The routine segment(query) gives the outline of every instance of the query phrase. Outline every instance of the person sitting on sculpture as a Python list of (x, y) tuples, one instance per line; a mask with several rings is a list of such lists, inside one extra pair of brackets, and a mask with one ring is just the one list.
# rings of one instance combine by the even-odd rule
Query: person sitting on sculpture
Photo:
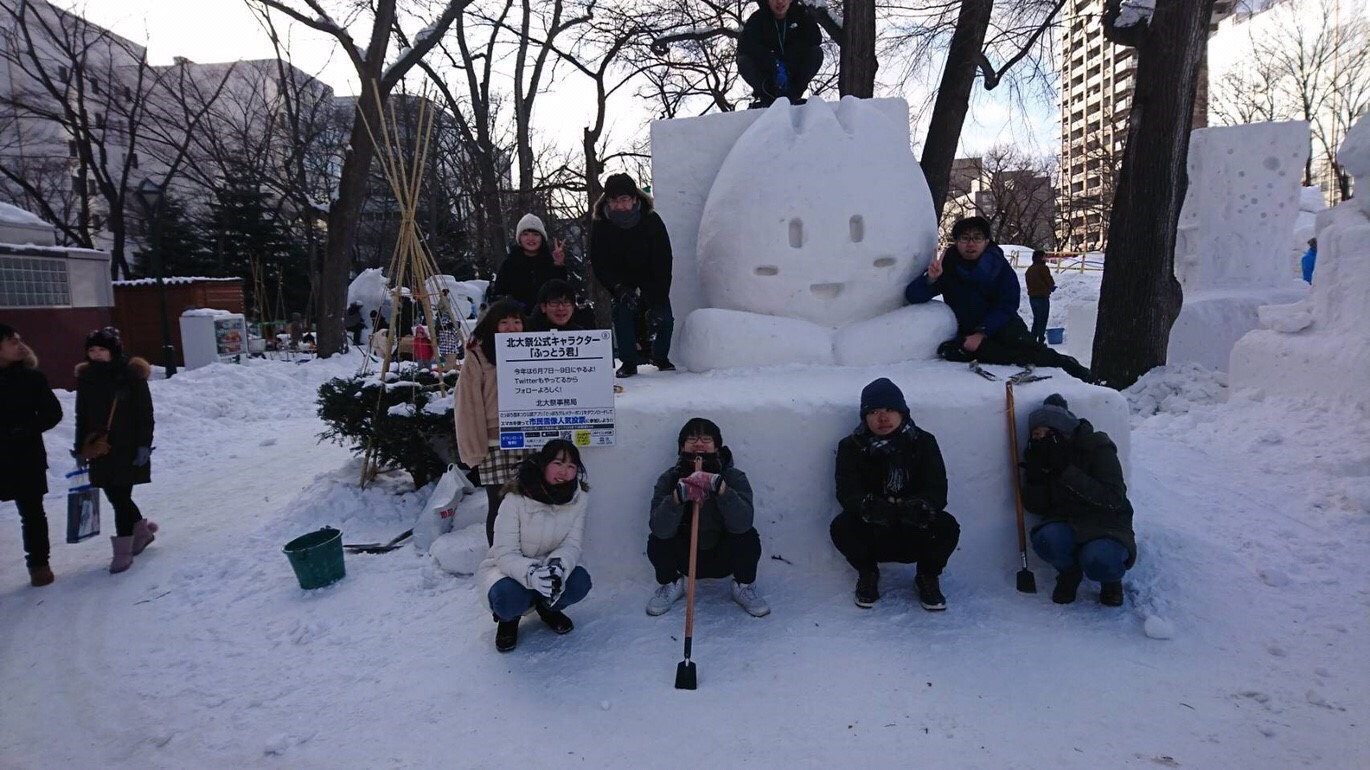
[(753, 90), (753, 108), (769, 107), (777, 98), (786, 97), (793, 104), (804, 104), (803, 94), (821, 66), (823, 58), (820, 30), (808, 7), (792, 0), (758, 0), (758, 8), (745, 22), (737, 48), (738, 73)]
[(934, 259), (923, 274), (915, 278), (905, 289), (905, 298), (912, 304), (926, 303), (940, 294), (956, 316), (957, 335), (938, 346), (937, 354), (948, 361), (1059, 367), (1070, 375), (1087, 383), (1095, 383), (1092, 372), (1074, 359), (1058, 352), (1037, 341), (1018, 314), (1021, 295), (1019, 280), (1000, 247), (991, 237), (990, 223), (982, 217), (974, 216), (955, 221), (951, 232), (952, 243), (939, 259)]

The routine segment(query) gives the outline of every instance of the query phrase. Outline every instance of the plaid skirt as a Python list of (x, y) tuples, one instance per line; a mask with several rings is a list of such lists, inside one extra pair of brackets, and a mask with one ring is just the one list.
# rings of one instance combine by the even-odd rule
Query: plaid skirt
[(492, 447), (486, 460), (477, 467), (482, 485), (502, 485), (517, 475), (518, 465), (525, 459), (532, 456), (535, 450), (529, 449), (503, 449)]

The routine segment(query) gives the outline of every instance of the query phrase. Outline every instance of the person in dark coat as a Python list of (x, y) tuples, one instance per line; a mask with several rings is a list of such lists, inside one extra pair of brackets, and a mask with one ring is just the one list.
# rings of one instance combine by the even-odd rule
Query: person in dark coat
[(955, 518), (945, 510), (948, 486), (945, 465), (935, 436), (915, 426), (901, 390), (887, 378), (879, 378), (862, 390), (860, 408), (861, 422), (853, 432), (838, 443), (836, 465), (836, 494), (843, 511), (831, 522), (830, 535), (835, 546), (858, 572), (854, 603), (867, 609), (879, 600), (879, 562), (916, 563), (915, 589), (922, 607), (932, 612), (946, 609), (946, 600), (940, 588), (940, 576), (959, 541), (960, 527)]
[(738, 74), (753, 88), (753, 107), (766, 107), (782, 96), (797, 104), (805, 102), (803, 95), (820, 68), (823, 58), (820, 30), (808, 7), (792, 0), (757, 0), (758, 10), (752, 13), (743, 26), (737, 49)]
[(1022, 479), (1022, 500), (1026, 509), (1043, 517), (1043, 521), (1031, 530), (1032, 547), (1039, 557), (1059, 570), (1052, 600), (1063, 605), (1074, 601), (1083, 577), (1100, 582), (1099, 602), (1109, 607), (1123, 604), (1122, 576), (1136, 561), (1137, 548), (1132, 527), (1133, 514), (1115, 445), (1106, 433), (1095, 431), (1090, 423), (1071, 414), (1064, 398), (1055, 393), (1028, 416), (1031, 436), (1025, 452)]
[(577, 273), (568, 262), (563, 242), (550, 240), (542, 219), (530, 213), (525, 215), (518, 221), (516, 237), (487, 292), (487, 299), (492, 302), (499, 299), (510, 298), (517, 302), (526, 316), (535, 310), (539, 290), (546, 282), (554, 279), (572, 283), (577, 281)]
[(352, 334), (352, 345), (360, 347), (361, 341), (361, 334), (365, 326), (362, 314), (362, 302), (355, 302), (350, 303), (345, 314), (344, 323), (344, 328)]
[(143, 358), (124, 356), (118, 330), (112, 326), (90, 332), (86, 340), (86, 360), (77, 366), (75, 451), (79, 452), (87, 436), (105, 431), (109, 448), (107, 454), (89, 461), (91, 485), (103, 490), (115, 513), (116, 535), (111, 537), (113, 552), (110, 573), (127, 571), (135, 557), (156, 539), (157, 524), (144, 518), (132, 498), (133, 486), (150, 482), (154, 427), (153, 406), (148, 381), (152, 367)]
[(614, 336), (620, 365), (616, 377), (633, 377), (642, 362), (637, 354), (638, 322), (635, 316), (639, 306), (644, 306), (653, 335), (650, 363), (661, 371), (672, 371), (676, 367), (668, 360), (674, 321), (669, 296), (672, 277), (672, 252), (669, 236), (663, 221), (654, 210), (652, 198), (641, 190), (631, 176), (622, 173), (610, 175), (605, 181), (603, 194), (593, 207), (590, 247), (591, 262), (595, 277), (611, 295)]
[(1050, 296), (1057, 288), (1050, 269), (1046, 263), (1046, 252), (1039, 249), (1033, 252), (1031, 265), (1025, 272), (1025, 283), (1033, 318), (1031, 334), (1038, 343), (1045, 343), (1050, 310)]
[(31, 585), (36, 587), (48, 585), (55, 579), (49, 563), (50, 547), (47, 519), (42, 497), (47, 493), (47, 458), (42, 434), (56, 426), (62, 420), (62, 410), (45, 377), (39, 369), (37, 357), (13, 327), (0, 323), (0, 501), (15, 501), (20, 516), (22, 538)]
[(578, 331), (590, 328), (583, 323), (577, 311), (574, 289), (563, 280), (553, 279), (543, 284), (539, 292), (536, 312), (530, 320), (530, 331), (536, 332), (549, 331)]
[[(685, 423), (678, 435), (678, 461), (657, 478), (651, 502), (647, 551), (658, 585), (645, 610), (654, 617), (666, 613), (685, 592), (684, 580), (689, 571), (692, 518), (691, 503), (700, 505), (696, 579), (732, 577), (732, 597), (747, 613), (757, 618), (767, 615), (771, 609), (754, 588), (762, 550), (759, 535), (754, 526), (753, 492), (746, 475), (734, 465), (731, 451), (723, 444), (719, 427), (708, 419), (695, 417)], [(696, 457), (702, 462), (702, 470), (696, 471)]]
[(1018, 314), (1021, 290), (1017, 276), (998, 245), (990, 238), (990, 223), (982, 217), (969, 217), (955, 222), (951, 233), (953, 241), (940, 259), (934, 259), (924, 274), (917, 277), (906, 286), (905, 297), (912, 304), (922, 304), (941, 294), (955, 315), (958, 327), (957, 336), (939, 346), (937, 354), (950, 361), (1059, 367), (1075, 378), (1090, 383), (1095, 383), (1092, 372), (1077, 361), (1036, 341)]

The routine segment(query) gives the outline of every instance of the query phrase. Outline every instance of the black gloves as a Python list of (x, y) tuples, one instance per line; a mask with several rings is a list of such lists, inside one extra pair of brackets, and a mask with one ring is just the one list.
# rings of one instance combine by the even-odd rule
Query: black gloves
[(931, 525), (936, 512), (927, 502), (920, 498), (912, 498), (898, 502), (900, 521), (906, 526), (921, 529), (925, 529)]
[(880, 499), (868, 496), (862, 505), (861, 520), (876, 527), (891, 527), (897, 524), (905, 527), (922, 529), (930, 526), (937, 512), (922, 499), (917, 497), (900, 500)]
[(1046, 436), (1030, 440), (1026, 451), (1024, 468), (1029, 479), (1042, 481), (1060, 475), (1070, 463), (1070, 446), (1067, 439), (1056, 431), (1050, 431)]

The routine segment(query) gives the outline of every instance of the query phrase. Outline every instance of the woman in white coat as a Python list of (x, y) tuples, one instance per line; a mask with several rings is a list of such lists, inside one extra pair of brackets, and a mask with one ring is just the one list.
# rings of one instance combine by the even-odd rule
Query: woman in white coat
[(493, 545), (478, 571), (497, 625), (496, 649), (506, 653), (517, 646), (519, 620), (531, 607), (557, 635), (571, 632), (574, 624), (561, 610), (584, 599), (591, 587), (590, 574), (579, 564), (589, 488), (584, 479), (585, 470), (576, 446), (567, 440), (554, 439), (520, 465), (516, 477), (510, 481), (494, 527)]

